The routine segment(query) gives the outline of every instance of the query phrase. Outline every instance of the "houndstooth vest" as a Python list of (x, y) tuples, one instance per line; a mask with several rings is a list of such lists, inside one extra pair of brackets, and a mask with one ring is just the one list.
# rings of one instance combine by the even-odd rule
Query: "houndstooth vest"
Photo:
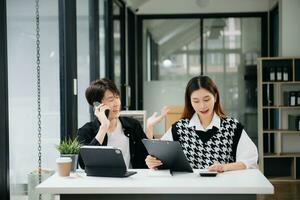
[(235, 162), (236, 160), (236, 151), (238, 142), (242, 133), (243, 127), (236, 119), (230, 118), (226, 118), (221, 121), (220, 129), (214, 127), (214, 129), (206, 132), (200, 131), (195, 130), (195, 127), (189, 127), (190, 119), (182, 119), (172, 125), (172, 133), (174, 141), (179, 141), (182, 147), (183, 151), (187, 158), (192, 168), (197, 169), (203, 169), (208, 167), (216, 162), (223, 163), (221, 164)]

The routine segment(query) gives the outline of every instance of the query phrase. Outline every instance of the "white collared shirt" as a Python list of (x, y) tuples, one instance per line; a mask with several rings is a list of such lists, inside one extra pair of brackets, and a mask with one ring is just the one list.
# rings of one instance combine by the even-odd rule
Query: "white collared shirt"
[[(240, 139), (237, 146), (236, 157), (236, 162), (243, 162), (246, 166), (248, 168), (257, 168), (258, 153), (256, 145), (253, 142), (247, 134), (243, 128), (243, 130)], [(220, 129), (221, 121), (220, 117), (215, 113), (209, 125), (205, 128), (203, 127), (197, 114), (195, 113), (190, 120), (189, 125), (189, 127), (195, 127), (195, 130), (204, 131), (206, 131), (213, 128), (213, 126), (214, 126), (219, 129)], [(162, 136), (161, 140), (168, 140), (173, 141), (173, 137), (172, 135), (171, 128), (169, 128), (167, 132)]]

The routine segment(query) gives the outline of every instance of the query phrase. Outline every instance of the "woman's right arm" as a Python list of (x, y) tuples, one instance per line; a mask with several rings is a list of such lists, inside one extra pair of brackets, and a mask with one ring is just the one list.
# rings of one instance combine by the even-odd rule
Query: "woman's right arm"
[[(157, 169), (157, 167), (163, 164), (161, 161), (154, 157), (150, 155), (148, 155), (145, 160), (146, 164), (149, 167), (147, 168), (153, 169)], [(173, 141), (172, 132), (171, 133), (171, 128), (169, 128), (167, 132), (162, 136), (161, 140), (166, 140)]]

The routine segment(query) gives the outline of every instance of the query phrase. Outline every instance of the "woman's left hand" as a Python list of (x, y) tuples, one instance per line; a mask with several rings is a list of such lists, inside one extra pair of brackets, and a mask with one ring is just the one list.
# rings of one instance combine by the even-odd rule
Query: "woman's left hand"
[(226, 169), (225, 164), (222, 164), (217, 162), (213, 164), (214, 165), (209, 166), (208, 170), (211, 171), (223, 172), (227, 170)]

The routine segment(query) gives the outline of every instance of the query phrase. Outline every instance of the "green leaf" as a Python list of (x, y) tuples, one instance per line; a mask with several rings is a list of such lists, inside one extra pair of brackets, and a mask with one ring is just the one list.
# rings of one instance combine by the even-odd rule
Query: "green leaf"
[(80, 144), (77, 138), (76, 137), (73, 141), (71, 138), (66, 139), (68, 138), (64, 139), (59, 145), (56, 145), (57, 150), (62, 154), (78, 154), (80, 150)]

